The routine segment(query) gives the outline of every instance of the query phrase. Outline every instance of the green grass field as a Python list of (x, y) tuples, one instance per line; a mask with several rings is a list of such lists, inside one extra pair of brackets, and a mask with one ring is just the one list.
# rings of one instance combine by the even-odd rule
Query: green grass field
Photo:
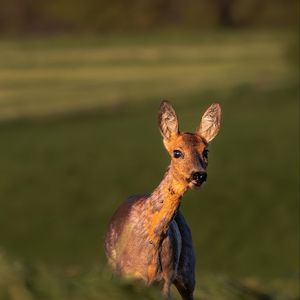
[(122, 200), (131, 194), (151, 191), (159, 182), (168, 164), (168, 158), (157, 127), (157, 111), (161, 100), (167, 98), (174, 103), (183, 130), (192, 131), (197, 125), (203, 112), (212, 101), (219, 100), (223, 109), (223, 122), (220, 134), (210, 147), (209, 181), (201, 191), (191, 191), (184, 197), (182, 209), (192, 229), (197, 257), (197, 299), (299, 299), (298, 285), (299, 267), (299, 80), (294, 56), (295, 36), (288, 32), (204, 32), (199, 34), (119, 37), (59, 38), (20, 40), (1, 40), (0, 48), (0, 249), (0, 299), (24, 300), (32, 299), (157, 299), (157, 289), (145, 290), (142, 286), (111, 279), (103, 252), (103, 236), (110, 216)]

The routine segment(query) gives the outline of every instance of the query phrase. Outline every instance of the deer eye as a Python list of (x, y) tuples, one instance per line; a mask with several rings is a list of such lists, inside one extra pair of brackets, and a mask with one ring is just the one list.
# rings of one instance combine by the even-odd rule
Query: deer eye
[(183, 153), (179, 150), (174, 150), (173, 153), (174, 158), (178, 158), (183, 157)]
[(208, 159), (208, 154), (209, 150), (207, 149), (206, 149), (202, 152), (204, 153), (202, 153), (204, 158)]

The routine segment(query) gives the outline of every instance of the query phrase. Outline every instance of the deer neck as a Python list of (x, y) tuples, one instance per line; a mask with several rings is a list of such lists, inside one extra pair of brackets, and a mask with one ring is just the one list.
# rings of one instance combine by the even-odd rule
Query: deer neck
[(167, 232), (169, 225), (173, 218), (180, 204), (181, 199), (184, 194), (188, 188), (188, 185), (185, 179), (177, 175), (171, 162), (166, 172), (163, 179), (158, 186), (149, 197), (149, 207), (150, 213), (148, 214), (149, 218), (147, 223), (147, 227), (148, 235), (150, 242), (155, 244), (160, 242)]

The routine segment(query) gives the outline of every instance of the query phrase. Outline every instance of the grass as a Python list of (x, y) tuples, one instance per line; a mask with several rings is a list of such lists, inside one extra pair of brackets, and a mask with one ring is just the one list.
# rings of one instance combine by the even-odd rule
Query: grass
[[(10, 259), (2, 253), (0, 257), (0, 299), (5, 300), (11, 299), (16, 300), (51, 299), (55, 300), (68, 299), (76, 300), (85, 299), (90, 300), (97, 299), (101, 300), (112, 299), (118, 300), (135, 299), (149, 300), (162, 299), (156, 287), (146, 287), (141, 283), (126, 281), (113, 278), (109, 275), (109, 271), (93, 267), (89, 270), (77, 268), (58, 269), (46, 267), (42, 265), (34, 267), (28, 267)], [(195, 299), (234, 300), (245, 299), (243, 300), (270, 299), (278, 300), (283, 299), (289, 300), (296, 299), (298, 286), (296, 281), (292, 279), (280, 279), (265, 281), (260, 281), (252, 277), (237, 280), (224, 275), (208, 274), (197, 278), (198, 285), (195, 291)], [(174, 300), (180, 299), (174, 288)]]
[[(0, 289), (4, 299), (125, 299), (128, 290), (128, 299), (157, 299), (156, 290), (148, 290), (110, 279), (106, 267), (102, 244), (106, 225), (113, 211), (124, 198), (131, 194), (151, 191), (159, 182), (168, 163), (168, 158), (162, 144), (156, 121), (159, 102), (164, 97), (171, 99), (178, 113), (182, 130), (192, 131), (199, 121), (202, 112), (216, 98), (223, 107), (223, 121), (220, 134), (210, 147), (209, 181), (199, 192), (189, 191), (183, 200), (182, 208), (192, 230), (197, 257), (197, 299), (297, 299), (299, 264), (299, 130), (298, 77), (286, 56), (292, 35), (278, 33), (228, 32), (223, 35), (184, 36), (181, 41), (173, 36), (119, 39), (66, 39), (19, 41), (8, 40), (0, 42), (0, 138), (0, 246), (9, 257), (4, 256), (0, 263)], [(7, 284), (6, 275), (19, 281), (20, 287), (14, 293), (14, 283)]]

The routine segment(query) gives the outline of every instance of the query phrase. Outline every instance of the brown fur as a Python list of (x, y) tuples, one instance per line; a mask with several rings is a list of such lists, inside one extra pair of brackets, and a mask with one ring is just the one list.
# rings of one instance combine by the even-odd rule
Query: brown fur
[[(205, 172), (207, 165), (207, 159), (203, 154), (209, 142), (219, 131), (221, 110), (219, 104), (213, 104), (205, 113), (195, 135), (193, 133), (179, 133), (177, 117), (173, 108), (168, 102), (164, 101), (161, 106), (159, 116), (160, 129), (164, 139), (164, 144), (171, 157), (171, 162), (162, 181), (150, 195), (131, 196), (117, 210), (110, 221), (105, 240), (105, 249), (108, 260), (115, 273), (128, 277), (139, 278), (150, 284), (154, 282), (162, 283), (162, 291), (165, 297), (170, 297), (170, 286), (173, 282), (184, 300), (192, 300), (195, 283), (195, 258), (192, 243), (191, 232), (179, 208), (181, 199), (187, 189), (196, 187), (194, 182), (190, 179), (193, 172)], [(175, 149), (183, 152), (183, 157), (174, 158), (172, 153)]]

